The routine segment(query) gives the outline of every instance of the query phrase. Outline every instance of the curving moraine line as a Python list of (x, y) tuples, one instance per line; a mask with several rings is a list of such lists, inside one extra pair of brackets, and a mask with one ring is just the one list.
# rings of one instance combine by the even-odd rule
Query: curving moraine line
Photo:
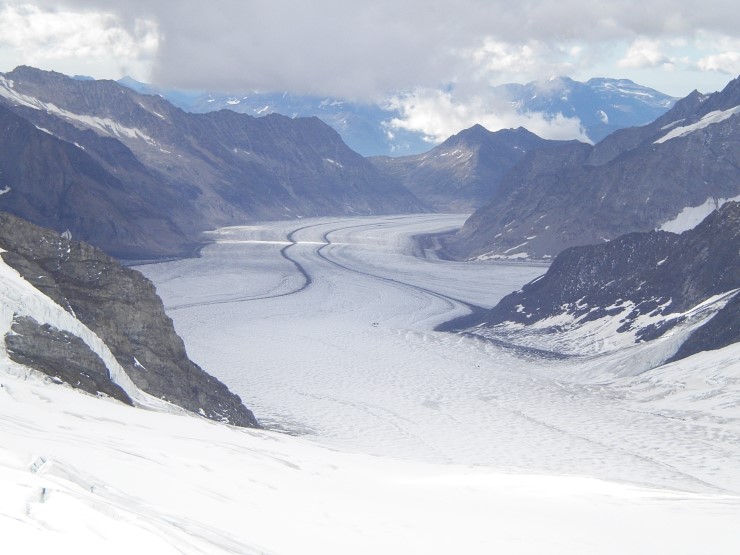
[[(307, 225), (293, 230), (285, 237), (289, 244), (280, 249), (280, 255), (294, 266), (296, 270), (303, 278), (303, 283), (292, 290), (274, 294), (237, 297), (226, 299), (179, 304), (166, 307), (167, 311), (172, 311), (198, 307), (225, 304), (251, 302), (285, 297), (297, 294), (311, 287), (314, 282), (314, 278), (304, 265), (290, 255), (290, 250), (300, 243), (295, 239), (296, 234), (307, 229), (327, 225), (325, 223)], [(403, 216), (389, 218), (389, 221), (372, 224), (359, 224), (335, 228), (325, 232), (322, 236), (323, 245), (317, 248), (315, 252), (318, 258), (338, 268), (397, 286), (409, 288), (417, 292), (424, 293), (443, 301), (450, 310), (455, 309), (455, 303), (462, 305), (473, 311), (482, 309), (476, 305), (415, 285), (394, 279), (366, 272), (347, 266), (328, 257), (323, 251), (332, 245), (329, 235), (336, 232), (369, 227), (382, 227), (386, 225), (390, 225), (392, 220), (403, 219)]]

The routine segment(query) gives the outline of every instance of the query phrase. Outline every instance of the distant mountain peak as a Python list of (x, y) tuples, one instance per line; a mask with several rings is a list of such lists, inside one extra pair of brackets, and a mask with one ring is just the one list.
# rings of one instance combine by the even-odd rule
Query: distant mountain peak
[(490, 136), (493, 133), (480, 124), (476, 124), (461, 131), (449, 138), (444, 142), (442, 144), (449, 142), (454, 142), (465, 141), (478, 142)]

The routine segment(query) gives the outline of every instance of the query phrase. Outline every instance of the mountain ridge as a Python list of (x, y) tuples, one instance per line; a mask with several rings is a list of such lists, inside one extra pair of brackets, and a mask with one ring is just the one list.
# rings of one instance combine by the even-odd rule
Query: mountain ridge
[[(424, 133), (393, 125), (393, 120), (403, 118), (400, 108), (385, 101), (370, 104), (332, 98), (294, 95), (288, 92), (270, 92), (249, 91), (226, 93), (211, 91), (186, 91), (160, 88), (128, 78), (122, 78), (119, 83), (140, 92), (161, 95), (184, 110), (197, 113), (226, 109), (257, 116), (275, 112), (293, 116), (316, 115), (337, 131), (348, 145), (365, 156), (410, 156), (422, 154), (439, 145), (429, 141)], [(617, 129), (648, 123), (666, 111), (676, 99), (653, 89), (639, 85), (627, 79), (594, 78), (582, 83), (562, 76), (549, 80), (535, 81), (524, 84), (509, 84), (492, 87), (482, 93), (498, 99), (520, 114), (541, 113), (546, 120), (562, 115), (571, 118), (578, 118), (591, 140), (597, 142)]]
[(418, 198), (436, 211), (447, 212), (469, 213), (485, 205), (495, 193), (504, 175), (531, 151), (554, 147), (572, 141), (554, 141), (543, 139), (522, 127), (492, 132), (477, 124), (470, 128), (460, 131), (426, 153), (419, 155), (394, 158), (381, 157), (371, 158), (372, 163), (391, 179), (397, 179)]
[(657, 228), (675, 218), (686, 208), (699, 206), (712, 199), (732, 199), (740, 196), (740, 78), (732, 81), (721, 92), (710, 95), (691, 94), (673, 109), (648, 126), (619, 130), (594, 146), (582, 144), (538, 151), (529, 154), (505, 176), (490, 203), (473, 214), (449, 245), (449, 251), (458, 258), (550, 258), (567, 247), (604, 241), (632, 231), (646, 231)]
[[(156, 214), (171, 218), (170, 244), (159, 253), (121, 233), (111, 239), (131, 243), (113, 253), (131, 258), (143, 258), (147, 255), (176, 256), (191, 251), (194, 243), (202, 242), (199, 233), (208, 229), (252, 221), (315, 216), (420, 212), (424, 205), (397, 182), (386, 180), (367, 160), (347, 147), (336, 132), (317, 118), (292, 119), (278, 114), (259, 119), (227, 110), (205, 114), (188, 114), (158, 96), (142, 95), (111, 81), (76, 80), (58, 73), (22, 66), (0, 77), (0, 105), (31, 125), (84, 152), (109, 174), (98, 187), (105, 208), (91, 211), (81, 199), (67, 212), (110, 213), (114, 227), (124, 226), (122, 217), (116, 214), (114, 189), (125, 189), (129, 195), (153, 207)], [(139, 220), (128, 225), (145, 237), (162, 235), (164, 244), (168, 235)], [(9, 206), (16, 214), (59, 229), (65, 222), (43, 221), (17, 206)], [(82, 227), (72, 230), (77, 237), (95, 242), (99, 237)], [(11, 197), (22, 191), (18, 184), (8, 183)], [(111, 249), (111, 241), (100, 241), (99, 245)], [(12, 167), (12, 158), (3, 163)]]
[(740, 202), (729, 202), (713, 212), (695, 228), (678, 234), (661, 231), (627, 234), (604, 244), (572, 247), (560, 253), (544, 275), (505, 297), (493, 309), (462, 318), (448, 326), (514, 344), (562, 354), (581, 355), (627, 347), (632, 344), (674, 337), (661, 363), (681, 359), (701, 351), (719, 349), (740, 340)]

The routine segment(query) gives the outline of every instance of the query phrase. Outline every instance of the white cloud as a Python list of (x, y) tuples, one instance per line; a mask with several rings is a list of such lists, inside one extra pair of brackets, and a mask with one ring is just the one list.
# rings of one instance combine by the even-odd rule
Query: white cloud
[(649, 39), (643, 37), (635, 40), (630, 46), (625, 56), (618, 61), (618, 66), (624, 68), (653, 68), (657, 67), (670, 68), (674, 66), (674, 61), (663, 52), (664, 45), (661, 41)]
[(518, 73), (526, 73), (530, 71), (537, 65), (538, 45), (532, 44), (513, 45), (487, 37), (483, 42), (482, 46), (472, 51), (471, 56), (472, 60), (486, 70), (495, 72)]
[(697, 63), (698, 68), (704, 71), (716, 71), (725, 74), (735, 76), (740, 74), (740, 51), (727, 51), (700, 59)]
[(141, 74), (146, 73), (159, 47), (159, 35), (156, 23), (145, 19), (135, 19), (128, 29), (124, 26), (120, 17), (114, 14), (94, 11), (72, 11), (41, 8), (31, 4), (6, 3), (0, 6), (0, 46), (5, 50), (11, 50), (21, 63), (47, 68), (51, 67), (70, 73), (83, 73), (88, 69), (110, 68), (107, 77), (120, 77), (119, 72), (136, 73)]
[(706, 39), (702, 42), (704, 49), (708, 54), (700, 58), (696, 63), (696, 67), (702, 71), (711, 71), (733, 76), (740, 74), (740, 38), (722, 37), (712, 37)]
[(544, 138), (551, 139), (576, 139), (586, 142), (590, 142), (578, 118), (567, 118), (560, 114), (551, 119), (540, 113), (519, 113), (513, 106), (490, 95), (476, 95), (458, 98), (453, 91), (442, 91), (434, 89), (417, 89), (411, 92), (393, 97), (389, 101), (389, 108), (396, 110), (400, 113), (400, 117), (392, 119), (387, 125), (391, 130), (399, 129), (421, 133), (429, 143), (438, 143), (463, 129), (479, 124), (492, 131), (510, 128), (523, 127)]
[[(255, 89), (326, 95), (374, 101), (390, 91), (449, 84), (482, 88), (495, 83), (536, 80), (551, 75), (631, 77), (646, 67), (655, 78), (644, 84), (658, 87), (661, 76), (682, 68), (695, 82), (701, 70), (708, 76), (735, 68), (731, 48), (701, 53), (687, 52), (700, 36), (740, 37), (740, 13), (733, 0), (716, 0), (698, 5), (696, 0), (559, 0), (537, 0), (515, 3), (503, 0), (459, 0), (453, 6), (447, 0), (377, 0), (361, 3), (338, 0), (282, 0), (275, 2), (252, 0), (220, 0), (216, 3), (187, 0), (26, 0), (26, 4), (0, 1), (6, 19), (13, 9), (20, 24), (6, 24), (0, 42), (28, 63), (53, 61), (80, 64), (94, 59), (100, 68), (107, 59), (107, 76), (126, 64), (142, 71), (152, 65), (152, 79), (161, 85), (238, 91)], [(632, 43), (628, 53), (615, 65), (623, 46)]]

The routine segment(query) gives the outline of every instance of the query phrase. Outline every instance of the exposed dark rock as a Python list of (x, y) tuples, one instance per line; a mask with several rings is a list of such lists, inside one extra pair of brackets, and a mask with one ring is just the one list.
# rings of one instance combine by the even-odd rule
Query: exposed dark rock
[[(568, 315), (571, 328), (604, 318), (619, 318), (619, 332), (633, 332), (637, 341), (651, 341), (686, 320), (685, 314), (713, 296), (732, 295), (725, 307), (694, 332), (673, 359), (680, 358), (699, 351), (719, 348), (740, 340), (739, 312), (740, 286), (740, 203), (729, 202), (709, 216), (695, 228), (679, 235), (666, 232), (632, 233), (601, 245), (574, 247), (566, 250), (556, 257), (546, 274), (504, 298), (493, 309), (458, 320), (453, 327), (459, 329), (470, 329), (480, 325), (490, 330), (508, 322), (529, 326), (546, 319)], [(643, 327), (635, 327), (638, 316), (653, 316), (656, 320)], [(556, 333), (563, 329), (555, 325), (547, 332)]]
[(259, 426), (254, 416), (226, 386), (205, 372), (188, 358), (185, 348), (151, 282), (137, 271), (124, 267), (100, 250), (87, 244), (68, 240), (51, 231), (42, 229), (8, 214), (0, 213), (0, 247), (10, 252), (0, 254), (4, 261), (75, 316), (103, 340), (134, 383), (145, 392), (212, 419), (242, 426)]
[(104, 394), (130, 405), (134, 404), (123, 389), (111, 380), (107, 367), (101, 358), (79, 337), (57, 329), (47, 324), (42, 325), (32, 318), (15, 316), (11, 330), (5, 337), (5, 346), (10, 359), (47, 375), (55, 381), (65, 383), (92, 394)]
[(688, 357), (699, 352), (719, 349), (740, 341), (740, 294), (736, 294), (712, 319), (703, 326), (695, 331), (681, 346), (677, 352), (667, 361), (670, 362)]
[[(169, 255), (185, 255), (191, 253), (195, 245), (164, 211), (163, 207), (140, 195), (138, 189), (144, 184), (153, 184), (152, 178), (137, 180), (137, 187), (118, 178), (126, 172), (120, 172), (115, 165), (107, 169), (82, 149), (36, 128), (32, 124), (0, 105), (0, 190), (7, 191), (0, 196), (0, 209), (20, 216), (34, 223), (62, 232), (69, 229), (74, 237), (92, 239), (111, 254), (123, 258), (153, 258)], [(172, 202), (170, 212), (176, 214), (176, 205), (165, 186), (157, 195)]]

